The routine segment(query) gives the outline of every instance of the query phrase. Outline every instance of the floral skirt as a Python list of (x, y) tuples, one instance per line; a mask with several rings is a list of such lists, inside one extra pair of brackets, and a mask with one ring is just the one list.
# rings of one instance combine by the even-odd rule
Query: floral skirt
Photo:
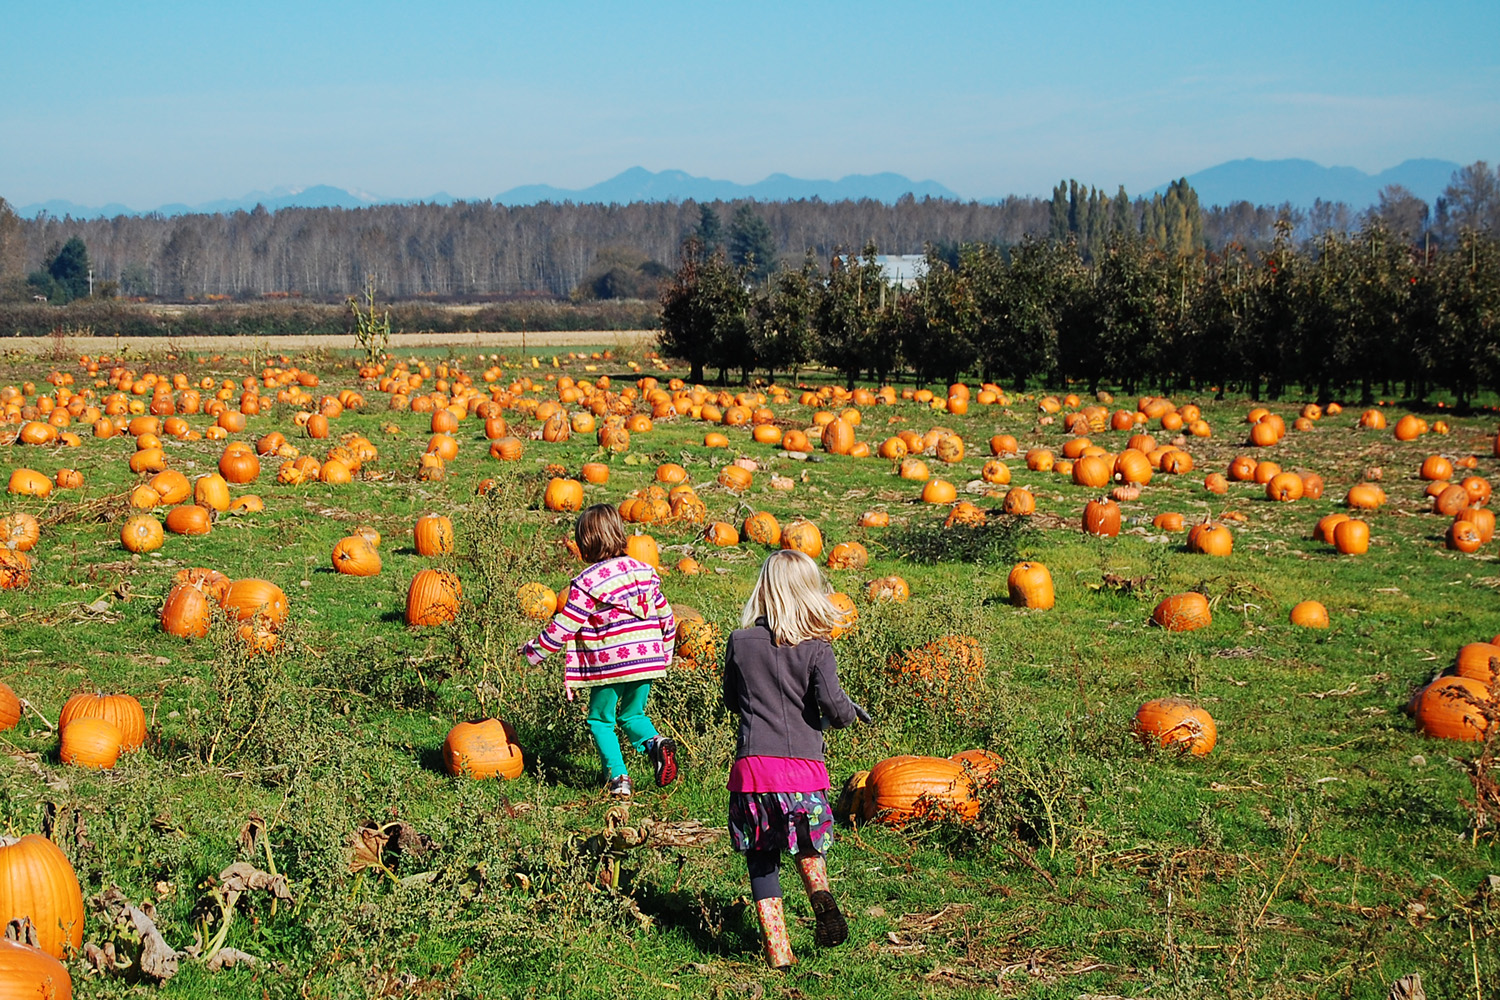
[(785, 851), (795, 854), (811, 851), (824, 854), (831, 844), (833, 816), (826, 791), (804, 792), (731, 792), (729, 797), (728, 824), (732, 845), (736, 851), (762, 850)]

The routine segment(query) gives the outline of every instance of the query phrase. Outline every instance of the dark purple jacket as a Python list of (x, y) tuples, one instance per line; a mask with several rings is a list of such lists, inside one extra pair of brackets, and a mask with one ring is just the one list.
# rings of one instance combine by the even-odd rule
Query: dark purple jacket
[(856, 720), (854, 704), (840, 686), (833, 649), (827, 640), (806, 640), (794, 646), (778, 646), (763, 618), (753, 628), (734, 630), (727, 645), (723, 676), (723, 699), (728, 710), (740, 716), (737, 757), (763, 756), (817, 760), (824, 760), (823, 719), (833, 728), (844, 728)]

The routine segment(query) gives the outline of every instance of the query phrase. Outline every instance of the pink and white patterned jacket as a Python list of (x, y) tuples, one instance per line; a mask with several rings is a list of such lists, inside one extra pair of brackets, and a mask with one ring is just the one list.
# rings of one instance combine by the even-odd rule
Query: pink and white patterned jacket
[(577, 689), (618, 683), (662, 678), (672, 660), (677, 627), (670, 606), (661, 592), (660, 579), (653, 567), (627, 556), (596, 562), (572, 580), (555, 616), (535, 639), (523, 645), (521, 653), (535, 666), (552, 653), (564, 651), (564, 687), (570, 700)]

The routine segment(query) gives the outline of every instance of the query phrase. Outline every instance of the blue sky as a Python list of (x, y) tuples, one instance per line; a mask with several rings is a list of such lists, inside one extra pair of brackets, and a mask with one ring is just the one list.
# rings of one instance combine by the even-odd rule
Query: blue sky
[(1375, 172), (1413, 157), (1500, 160), (1500, 3), (881, 3), (681, 3), (335, 2), (112, 2), (7, 5), (0, 73), (0, 195), (17, 205), (54, 198), (144, 208), (323, 183), (387, 197), (488, 197), (526, 182), (581, 188), (636, 165), (750, 183), (776, 171), (813, 179), (889, 171), (940, 182), (967, 197), (1046, 193), (1059, 177), (1136, 192), (1230, 159), (1298, 157)]

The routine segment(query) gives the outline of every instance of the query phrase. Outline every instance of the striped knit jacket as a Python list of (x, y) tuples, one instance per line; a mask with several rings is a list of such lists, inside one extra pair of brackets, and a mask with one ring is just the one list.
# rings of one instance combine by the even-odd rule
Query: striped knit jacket
[(521, 652), (533, 665), (539, 665), (548, 654), (564, 651), (564, 688), (571, 700), (575, 689), (664, 677), (672, 658), (677, 624), (660, 588), (660, 579), (652, 567), (628, 556), (596, 562), (572, 580), (555, 616), (534, 639), (523, 646)]

